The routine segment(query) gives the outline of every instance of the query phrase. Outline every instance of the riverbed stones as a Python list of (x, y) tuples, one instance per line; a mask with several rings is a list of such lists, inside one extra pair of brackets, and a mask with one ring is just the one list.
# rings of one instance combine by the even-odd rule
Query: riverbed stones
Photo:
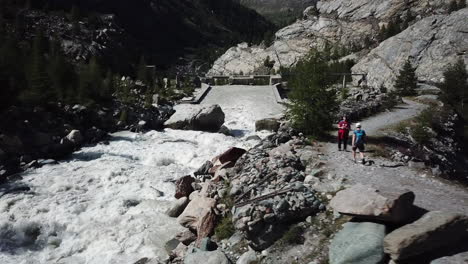
[(386, 229), (385, 225), (369, 222), (349, 222), (344, 225), (342, 230), (338, 232), (332, 241), (330, 247), (329, 256), (331, 264), (378, 264), (383, 262), (385, 256), (384, 252), (383, 241), (386, 233)]
[(393, 231), (385, 237), (384, 242), (385, 252), (390, 255), (393, 260), (403, 260), (422, 255), (442, 247), (449, 247), (452, 245), (456, 245), (465, 239), (468, 239), (468, 216), (455, 213), (438, 211), (434, 211), (427, 213), (418, 220)]
[(380, 189), (378, 190), (370, 186), (359, 184), (345, 190), (338, 192), (335, 197), (331, 200), (330, 205), (334, 210), (340, 213), (366, 219), (373, 219), (392, 222), (403, 223), (409, 221), (412, 217), (413, 204), (415, 197), (414, 193), (410, 191), (402, 191), (389, 189)]
[(176, 112), (171, 117), (171, 118), (164, 123), (165, 127), (174, 129), (187, 130), (195, 130), (202, 131), (215, 132), (219, 131), (224, 122), (225, 117), (224, 113), (219, 105), (211, 105), (207, 106), (193, 105), (178, 105), (176, 108)]
[(187, 206), (182, 214), (178, 217), (178, 221), (182, 226), (186, 227), (195, 232), (197, 231), (199, 224), (200, 220), (206, 216), (211, 213), (212, 208), (214, 208), (216, 204), (216, 200), (211, 198), (200, 196), (194, 196), (193, 200)]
[(187, 253), (187, 254), (184, 260), (184, 264), (201, 264), (199, 263), (208, 264), (229, 264), (230, 262), (226, 256), (222, 251), (218, 250), (214, 251), (199, 251), (191, 252)]
[(181, 197), (173, 203), (172, 207), (168, 209), (169, 210), (165, 213), (169, 216), (172, 217), (177, 217), (183, 212), (187, 205), (188, 205), (189, 201), (188, 197)]

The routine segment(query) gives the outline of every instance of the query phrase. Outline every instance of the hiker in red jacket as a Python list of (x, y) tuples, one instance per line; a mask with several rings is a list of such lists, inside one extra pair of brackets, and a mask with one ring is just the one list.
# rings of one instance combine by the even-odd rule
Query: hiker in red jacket
[(343, 116), (343, 118), (338, 124), (338, 150), (341, 151), (341, 146), (343, 142), (344, 151), (346, 151), (350, 128), (351, 126), (349, 122), (347, 120), (346, 116)]

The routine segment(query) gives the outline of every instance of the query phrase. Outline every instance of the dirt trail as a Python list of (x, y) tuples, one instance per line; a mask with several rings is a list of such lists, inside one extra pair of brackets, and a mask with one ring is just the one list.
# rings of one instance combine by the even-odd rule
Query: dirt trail
[[(431, 175), (429, 171), (413, 169), (406, 166), (401, 166), (385, 158), (370, 157), (366, 158), (374, 162), (374, 164), (367, 166), (354, 162), (349, 147), (347, 152), (339, 152), (335, 143), (324, 143), (322, 149), (329, 173), (345, 180), (346, 184), (362, 183), (371, 185), (378, 188), (388, 186), (398, 189), (408, 189), (412, 191), (416, 194), (416, 199), (415, 204), (428, 210), (439, 210), (463, 213), (468, 215), (468, 189), (435, 177)], [(418, 115), (427, 106), (410, 100), (404, 100), (404, 104), (398, 106), (391, 111), (384, 112), (361, 121), (363, 128), (369, 136), (375, 136), (380, 134), (384, 128), (394, 125), (402, 121)], [(386, 167), (394, 165), (398, 167)]]

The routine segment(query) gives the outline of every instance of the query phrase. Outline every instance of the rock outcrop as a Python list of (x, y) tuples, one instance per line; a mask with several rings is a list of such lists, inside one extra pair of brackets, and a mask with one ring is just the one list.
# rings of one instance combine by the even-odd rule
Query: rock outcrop
[(468, 15), (468, 7), (448, 15), (437, 15), (425, 18), (411, 26), (401, 33), (384, 41), (364, 58), (357, 63), (351, 70), (356, 73), (367, 73), (367, 85), (377, 88), (383, 86), (389, 89), (393, 87), (396, 77), (406, 60), (409, 59), (416, 67), (416, 74), (419, 80), (423, 82), (436, 83), (441, 82), (443, 78), (443, 72), (450, 63), (454, 63), (460, 56), (466, 61), (468, 61), (468, 54), (465, 53), (468, 48), (468, 23), (465, 22)]
[(435, 14), (441, 14), (446, 12), (446, 2), (441, 0), (417, 1), (408, 2), (403, 0), (391, 1), (380, 0), (376, 1), (361, 0), (357, 1), (330, 0), (330, 1), (318, 1), (316, 7), (308, 8), (304, 11), (304, 18), (276, 32), (274, 43), (270, 47), (258, 46), (250, 47), (244, 43), (230, 49), (215, 62), (208, 74), (213, 75), (225, 75), (242, 73), (247, 74), (253, 73), (261, 69), (267, 57), (275, 62), (274, 69), (278, 70), (280, 66), (287, 67), (294, 65), (309, 52), (312, 47), (323, 48), (326, 43), (339, 44), (353, 50), (360, 50), (364, 48), (368, 48), (378, 42), (377, 36), (382, 25), (386, 25), (390, 20), (398, 17), (405, 18), (410, 10), (412, 14), (417, 14), (415, 20)]

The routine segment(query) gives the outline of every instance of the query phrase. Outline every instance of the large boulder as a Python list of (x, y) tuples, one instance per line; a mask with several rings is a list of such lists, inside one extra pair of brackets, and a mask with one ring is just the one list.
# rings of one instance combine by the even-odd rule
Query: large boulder
[(373, 219), (392, 222), (402, 223), (410, 221), (413, 217), (414, 208), (413, 204), (415, 197), (414, 193), (410, 191), (401, 191), (390, 189), (390, 188), (378, 190), (370, 186), (358, 184), (345, 190), (338, 192), (335, 197), (331, 200), (330, 205), (334, 210), (340, 213), (366, 219)]
[(179, 105), (175, 107), (176, 111), (171, 117), (171, 118), (164, 123), (166, 127), (174, 129), (191, 130), (206, 131), (211, 132), (215, 132), (219, 131), (224, 122), (225, 117), (224, 113), (219, 105), (211, 105), (207, 106), (193, 105)]
[(341, 231), (337, 233), (331, 243), (329, 252), (330, 264), (377, 264), (382, 263), (385, 257), (383, 243), (386, 232), (386, 228), (384, 225), (370, 222), (347, 222)]
[(434, 211), (426, 214), (418, 220), (412, 223), (395, 230), (386, 236), (384, 240), (384, 244), (385, 252), (390, 255), (393, 260), (403, 260), (424, 255), (443, 247), (449, 247), (454, 246), (468, 239), (468, 216), (448, 212)]
[(178, 218), (178, 222), (183, 226), (195, 232), (197, 231), (200, 224), (200, 220), (201, 220), (211, 213), (216, 204), (216, 200), (214, 199), (201, 196), (194, 196), (193, 200), (187, 206), (184, 211)]
[(260, 131), (264, 130), (268, 131), (277, 132), (280, 126), (280, 122), (276, 119), (272, 118), (266, 118), (268, 119), (257, 120), (255, 123), (255, 127), (256, 131)]
[(468, 56), (464, 51), (468, 49), (468, 40), (466, 32), (468, 32), (468, 23), (465, 22), (468, 15), (468, 9), (466, 8), (447, 15), (435, 15), (421, 20), (399, 34), (383, 42), (355, 65), (352, 69), (352, 73), (367, 73), (367, 85), (377, 88), (383, 86), (390, 89), (393, 87), (397, 75), (399, 71), (403, 66), (407, 59), (410, 59), (416, 67), (416, 75), (420, 81), (439, 83), (443, 78), (443, 73), (449, 64), (455, 62), (459, 57), (468, 62)]
[(214, 158), (213, 163), (216, 165), (225, 164), (229, 162), (231, 162), (233, 166), (234, 166), (238, 159), (247, 152), (245, 149), (234, 147), (232, 147), (220, 155)]
[(219, 250), (215, 250), (217, 251), (198, 251), (190, 253), (187, 253), (187, 254), (184, 260), (184, 264), (201, 264), (199, 263), (208, 264), (229, 264), (230, 262), (224, 253)]

